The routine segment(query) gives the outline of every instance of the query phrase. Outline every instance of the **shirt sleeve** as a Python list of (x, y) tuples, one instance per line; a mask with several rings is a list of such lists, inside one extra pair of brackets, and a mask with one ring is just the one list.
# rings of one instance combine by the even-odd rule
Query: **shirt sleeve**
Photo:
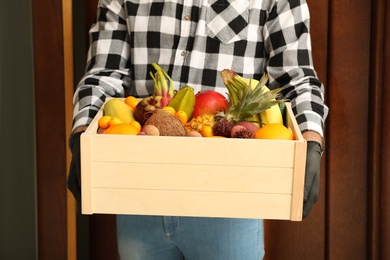
[(120, 0), (111, 1), (107, 0), (100, 0), (98, 6), (97, 19), (96, 23), (92, 26), (89, 32), (90, 40), (90, 46), (87, 57), (87, 63), (86, 72), (76, 88), (73, 99), (74, 108), (73, 115), (73, 131), (76, 127), (89, 125), (107, 97), (123, 97), (125, 88), (129, 88), (130, 82), (128, 64), (130, 54), (129, 49), (129, 38), (124, 13), (123, 2)]
[(292, 107), (301, 131), (313, 130), (323, 136), (324, 123), (328, 113), (328, 108), (324, 103), (324, 86), (318, 78), (315, 70), (313, 66), (310, 33), (310, 19), (308, 6), (305, 0), (281, 0), (276, 2), (269, 14), (268, 19), (264, 27), (264, 42), (266, 51), (269, 55), (267, 70), (269, 77), (269, 84), (270, 88), (285, 87), (282, 93), (284, 98), (291, 101)]

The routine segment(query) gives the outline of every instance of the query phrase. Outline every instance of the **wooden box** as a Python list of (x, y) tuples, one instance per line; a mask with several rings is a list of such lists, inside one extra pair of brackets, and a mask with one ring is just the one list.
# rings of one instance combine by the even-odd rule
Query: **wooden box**
[(295, 141), (275, 140), (219, 138), (108, 135), (97, 134), (98, 120), (103, 114), (101, 109), (81, 138), (82, 206), (82, 214), (100, 213), (105, 214), (127, 214), (247, 218), (276, 219), (298, 221), (302, 220), (303, 195), (306, 153), (306, 143), (299, 130), (289, 103), (287, 103), (287, 123), (294, 135)]

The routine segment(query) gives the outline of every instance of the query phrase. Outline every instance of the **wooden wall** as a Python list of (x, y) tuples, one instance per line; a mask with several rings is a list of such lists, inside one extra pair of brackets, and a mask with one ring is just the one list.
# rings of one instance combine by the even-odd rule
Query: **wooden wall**
[[(326, 125), (327, 148), (324, 157), (321, 176), (321, 192), (319, 201), (307, 219), (301, 222), (266, 221), (266, 259), (390, 259), (390, 250), (386, 245), (390, 235), (390, 201), (387, 195), (390, 190), (390, 182), (388, 174), (390, 170), (390, 116), (386, 111), (385, 100), (390, 98), (389, 84), (390, 52), (390, 7), (385, 0), (357, 0), (353, 2), (346, 0), (308, 0), (311, 16), (312, 35), (314, 62), (319, 76), (326, 86), (326, 101), (331, 110)], [(73, 240), (68, 239), (72, 223), (68, 223), (65, 181), (67, 163), (66, 136), (69, 105), (66, 78), (66, 52), (62, 14), (62, 2), (58, 0), (33, 0), (35, 67), (38, 183), (39, 233), (38, 239), (40, 259), (71, 259), (73, 254), (68, 252)], [(90, 248), (91, 259), (116, 259), (115, 222), (113, 216), (91, 216), (90, 225)], [(85, 0), (87, 28), (95, 16), (96, 0)]]

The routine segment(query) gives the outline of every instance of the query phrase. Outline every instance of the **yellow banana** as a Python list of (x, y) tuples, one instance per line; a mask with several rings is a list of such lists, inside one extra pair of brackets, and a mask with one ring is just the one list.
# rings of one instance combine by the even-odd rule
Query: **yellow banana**
[[(264, 111), (258, 114), (259, 118), (260, 121), (262, 125), (273, 123), (278, 123), (283, 124), (283, 119), (282, 114), (280, 108), (278, 104), (277, 104)], [(246, 78), (240, 77), (242, 76), (237, 76), (239, 79), (246, 83), (246, 85), (251, 87), (252, 90), (258, 85), (259, 81), (254, 79)], [(266, 75), (262, 77), (261, 82), (265, 91), (270, 91), (268, 87), (264, 84), (267, 82), (268, 78), (265, 73), (264, 75)]]
[(247, 121), (254, 123), (256, 126), (261, 127), (261, 122), (259, 114), (257, 114), (253, 115), (250, 119), (249, 117)]
[(275, 123), (283, 124), (283, 118), (278, 104), (277, 104), (264, 111), (260, 113), (259, 112), (260, 120), (262, 125), (268, 124)]

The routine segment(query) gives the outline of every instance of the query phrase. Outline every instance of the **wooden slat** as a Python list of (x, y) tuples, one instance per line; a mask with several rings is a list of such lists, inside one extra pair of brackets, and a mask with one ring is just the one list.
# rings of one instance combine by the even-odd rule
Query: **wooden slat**
[(382, 146), (381, 155), (381, 162), (380, 191), (380, 211), (379, 222), (380, 231), (378, 244), (380, 248), (379, 259), (390, 259), (390, 249), (389, 245), (390, 237), (390, 196), (389, 198), (390, 190), (390, 136), (390, 115), (388, 107), (388, 100), (390, 100), (390, 73), (388, 73), (390, 70), (390, 5), (389, 1), (384, 1), (384, 6), (382, 6), (386, 11), (384, 23), (384, 31), (383, 48), (384, 46), (383, 55), (384, 59), (383, 66), (383, 80), (382, 85), (383, 89), (382, 98), (382, 115), (381, 148)]
[[(178, 165), (162, 164), (158, 165), (152, 164), (141, 164), (127, 163), (123, 164), (99, 163), (94, 163), (93, 172), (94, 178), (93, 187), (95, 188), (142, 189), (164, 189), (168, 190), (177, 189), (213, 191), (251, 192), (276, 193), (292, 194), (292, 187), (293, 169), (271, 168), (266, 169), (262, 172), (255, 167), (247, 167), (215, 166), (213, 167), (201, 165)], [(154, 171), (157, 167), (160, 171)]]
[(385, 1), (381, 0), (372, 0), (372, 6), (374, 15), (372, 18), (371, 35), (371, 55), (370, 78), (369, 113), (369, 150), (367, 155), (368, 163), (368, 170), (370, 174), (368, 176), (368, 193), (367, 214), (368, 220), (367, 245), (368, 255), (369, 259), (379, 259), (380, 251), (379, 235), (381, 231), (380, 226), (380, 189), (382, 146), (382, 126), (383, 120), (382, 115), (383, 99), (382, 101), (383, 91), (383, 74), (384, 56), (383, 58), (384, 44), (385, 12), (384, 5)]
[(67, 203), (65, 181), (67, 164), (66, 159), (66, 144), (65, 140), (66, 128), (64, 90), (64, 53), (62, 3), (60, 0), (38, 0), (32, 2), (34, 53), (35, 114), (36, 126), (37, 196), (38, 220), (38, 251), (39, 259), (45, 260), (58, 259), (67, 259)]
[(82, 197), (82, 210), (83, 214), (89, 214), (93, 213), (92, 204), (92, 162), (91, 158), (92, 150), (91, 152), (92, 147), (91, 145), (92, 141), (92, 137), (81, 135), (81, 142), (86, 145), (81, 146), (80, 150), (81, 154), (81, 161), (83, 162), (81, 165), (81, 179), (82, 187), (81, 191)]
[[(72, 99), (74, 90), (74, 69), (73, 62), (74, 64), (73, 51), (73, 42), (72, 1), (62, 0), (63, 18), (63, 33), (64, 55), (64, 72), (65, 112), (65, 123), (66, 127), (65, 144), (66, 144), (71, 131), (73, 110), (73, 103)], [(77, 260), (77, 234), (76, 203), (72, 194), (68, 190), (67, 195), (67, 260)], [(69, 168), (71, 156), (68, 146), (65, 146), (66, 152), (66, 159), (67, 165), (66, 172), (69, 173)], [(67, 177), (67, 173), (64, 177), (66, 182)]]
[(301, 221), (302, 219), (303, 207), (301, 206), (304, 196), (304, 186), (305, 172), (305, 168), (306, 164), (298, 162), (302, 160), (306, 162), (307, 145), (306, 141), (302, 143), (297, 143), (295, 153), (295, 159), (296, 161), (293, 174), (293, 179), (292, 184), (294, 188), (294, 193), (293, 191), (292, 195), (291, 210), (292, 208), (291, 217), (292, 220)]
[[(290, 219), (290, 213), (291, 195), (278, 195), (246, 193), (214, 192), (174, 191), (148, 190), (108, 189), (93, 189), (94, 201), (99, 203), (93, 204), (94, 211), (102, 213), (134, 214), (153, 215), (193, 216), (214, 217), (229, 217), (236, 218), (244, 215), (248, 218)], [(113, 200), (106, 200), (107, 197), (113, 198)]]

